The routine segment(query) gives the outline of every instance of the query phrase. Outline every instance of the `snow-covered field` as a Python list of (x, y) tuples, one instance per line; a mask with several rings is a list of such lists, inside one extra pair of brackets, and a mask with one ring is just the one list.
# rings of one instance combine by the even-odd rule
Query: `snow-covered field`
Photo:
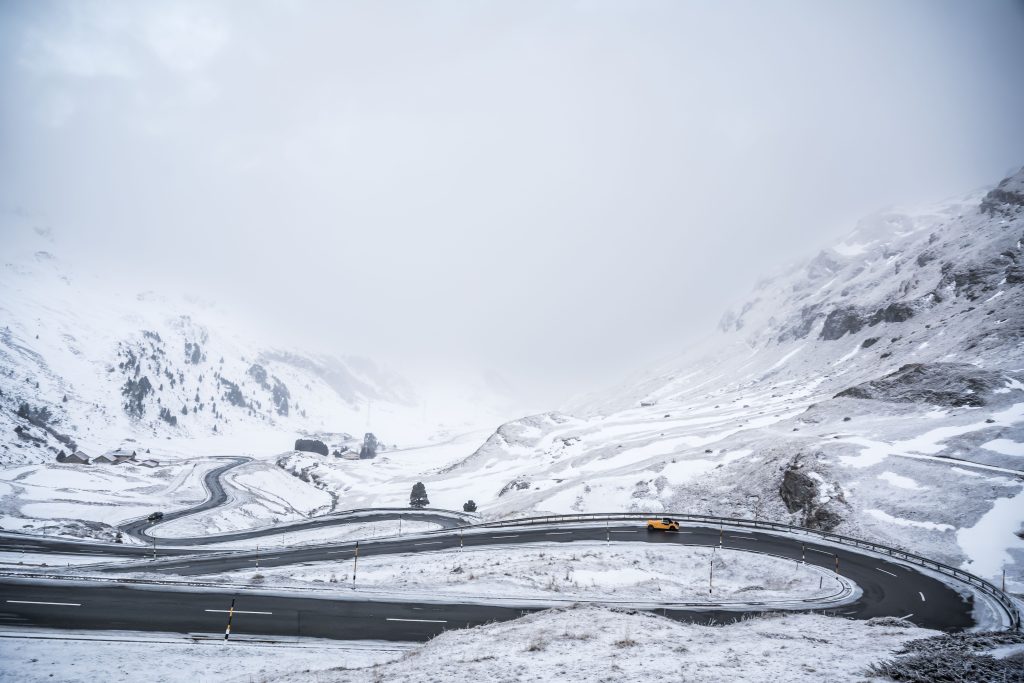
[(292, 547), (369, 539), (393, 538), (435, 530), (441, 528), (438, 524), (413, 520), (384, 520), (373, 522), (360, 522), (355, 519), (349, 523), (312, 529), (289, 531), (287, 526), (279, 528), (277, 533), (269, 534), (256, 539), (245, 539), (204, 544), (203, 548), (216, 549), (241, 549), (252, 550), (257, 548)]
[(52, 464), (15, 466), (0, 469), (0, 528), (42, 534), (88, 537), (113, 540), (114, 526), (126, 520), (147, 515), (153, 511), (183, 508), (202, 502), (208, 496), (201, 482), (206, 472), (224, 463), (215, 459), (201, 459), (190, 462), (170, 463), (153, 468), (126, 464), (112, 466), (84, 466)]
[(903, 642), (936, 634), (913, 626), (893, 626), (814, 615), (771, 615), (722, 626), (682, 624), (656, 615), (588, 606), (549, 610), (512, 621), (444, 633), (421, 647), (402, 643), (347, 642), (302, 639), (286, 643), (262, 643), (236, 636), (226, 645), (215, 639), (197, 641), (175, 634), (38, 631), (28, 636), (22, 631), (0, 633), (0, 681), (60, 681), (69, 683), (122, 680), (211, 683), (288, 682), (446, 681), (451, 682), (558, 680), (567, 683), (609, 681), (695, 680), (709, 683), (776, 680), (811, 683), (874, 680), (863, 673), (869, 664), (889, 657)]
[(437, 477), (436, 472), (454, 465), (468, 457), (485, 441), (493, 429), (466, 432), (442, 443), (388, 451), (373, 459), (363, 460), (348, 460), (324, 457), (309, 453), (294, 452), (281, 459), (281, 466), (297, 475), (304, 473), (337, 494), (339, 510), (369, 507), (408, 507), (412, 485), (418, 481), (428, 482), (427, 491), (432, 507), (459, 510), (468, 499), (488, 498), (489, 483), (485, 480), (472, 481)]
[[(397, 555), (365, 556), (359, 560), (356, 590), (398, 593), (406, 599), (421, 597), (515, 599), (558, 601), (652, 602), (781, 603), (811, 598), (855, 598), (858, 592), (844, 579), (841, 583), (832, 573), (819, 568), (761, 554), (724, 549), (686, 547), (673, 544), (617, 543), (608, 546), (600, 542), (547, 543), (510, 547), (498, 546)], [(200, 578), (209, 581), (226, 580), (236, 584), (301, 587), (316, 584), (352, 584), (352, 560), (320, 562), (291, 567), (253, 569)]]
[(328, 671), (299, 672), (273, 680), (286, 682), (444, 681), (450, 683), (478, 683), (482, 681), (560, 681), (564, 683), (679, 681), (722, 683), (778, 681), (815, 683), (870, 680), (863, 672), (870, 663), (887, 657), (905, 641), (934, 634), (926, 629), (880, 625), (814, 615), (767, 616), (724, 626), (683, 624), (649, 613), (633, 613), (588, 606), (546, 611), (511, 621), (465, 630), (450, 631), (394, 661), (367, 668), (342, 664)]
[(230, 470), (221, 478), (229, 497), (224, 504), (213, 509), (172, 520), (153, 529), (153, 535), (169, 539), (200, 536), (248, 529), (293, 521), (331, 512), (335, 506), (331, 494), (286, 473), (271, 462), (253, 460)]
[(130, 681), (210, 683), (269, 681), (291, 674), (326, 669), (340, 665), (365, 667), (396, 659), (409, 650), (410, 644), (364, 641), (347, 642), (303, 638), (295, 641), (268, 642), (261, 638), (236, 636), (227, 644), (215, 637), (195, 639), (179, 634), (148, 634), (132, 632), (57, 631), (41, 629), (29, 631), (0, 630), (0, 681), (20, 682), (51, 681), (66, 683), (93, 683), (101, 681)]

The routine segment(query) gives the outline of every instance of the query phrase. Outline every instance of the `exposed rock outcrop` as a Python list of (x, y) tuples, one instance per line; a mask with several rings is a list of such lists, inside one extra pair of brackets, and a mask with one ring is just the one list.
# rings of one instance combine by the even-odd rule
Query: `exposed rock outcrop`
[(952, 407), (971, 406), (976, 407), (986, 405), (992, 397), (994, 391), (1004, 386), (1006, 382), (1005, 373), (981, 369), (973, 365), (948, 363), (915, 364), (904, 365), (898, 370), (879, 379), (848, 388), (836, 394), (836, 398), (853, 398), (906, 403), (931, 404)]
[[(854, 306), (837, 307), (826, 316), (819, 338), (826, 341), (838, 340), (847, 334), (855, 334), (865, 327), (873, 327), (882, 323), (897, 323), (907, 321), (915, 315), (915, 308), (912, 303), (904, 301), (898, 301), (890, 303), (871, 312), (866, 312)], [(807, 308), (802, 313), (803, 321), (798, 330), (804, 330), (804, 337), (810, 331), (810, 327), (806, 322)]]
[(499, 492), (498, 497), (501, 497), (510, 492), (516, 490), (524, 490), (529, 488), (531, 484), (530, 481), (523, 478), (516, 478), (505, 485)]
[(802, 513), (801, 526), (813, 529), (832, 530), (842, 522), (839, 505), (844, 502), (842, 491), (836, 483), (828, 483), (821, 474), (805, 466), (801, 458), (797, 456), (784, 471), (779, 493), (789, 513)]
[(1017, 173), (1001, 181), (998, 186), (989, 192), (982, 201), (980, 205), (981, 211), (992, 215), (999, 215), (1012, 216), (1024, 210), (1024, 168)]
[(317, 439), (305, 439), (301, 438), (296, 440), (293, 450), (315, 453), (325, 456), (329, 455), (329, 450), (327, 446), (324, 442)]

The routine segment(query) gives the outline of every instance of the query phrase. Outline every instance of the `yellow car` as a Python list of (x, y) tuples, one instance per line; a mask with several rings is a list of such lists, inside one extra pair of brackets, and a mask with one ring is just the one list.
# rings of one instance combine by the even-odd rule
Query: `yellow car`
[(678, 521), (666, 517), (661, 519), (649, 519), (647, 522), (647, 531), (678, 531), (680, 527)]

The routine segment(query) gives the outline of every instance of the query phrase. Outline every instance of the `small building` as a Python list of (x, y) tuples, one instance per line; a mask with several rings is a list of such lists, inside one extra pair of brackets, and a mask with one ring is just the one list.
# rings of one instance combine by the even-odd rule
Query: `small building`
[(159, 462), (153, 459), (146, 459), (139, 461), (135, 464), (146, 467), (154, 468), (159, 466)]
[(134, 463), (137, 455), (136, 451), (127, 449), (122, 447), (105, 453), (105, 457), (109, 458), (112, 464), (121, 464), (127, 462)]
[(57, 462), (67, 464), (89, 464), (89, 457), (83, 452), (80, 450), (70, 454), (65, 454), (62, 450), (57, 456)]
[(98, 456), (92, 460), (92, 464), (115, 464), (115, 459), (105, 454)]

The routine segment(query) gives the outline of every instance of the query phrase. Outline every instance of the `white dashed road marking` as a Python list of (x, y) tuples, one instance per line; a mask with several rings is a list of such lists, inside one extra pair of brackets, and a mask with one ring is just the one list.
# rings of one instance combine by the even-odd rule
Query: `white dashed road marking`
[(875, 567), (878, 571), (882, 572), (894, 577), (897, 577), (897, 575), (893, 573), (880, 568)]
[(6, 600), (7, 603), (16, 604), (29, 604), (40, 605), (63, 606), (72, 606), (76, 607), (81, 606), (81, 603), (48, 602), (20, 600)]
[[(271, 615), (274, 613), (267, 611), (253, 611), (233, 610), (233, 614), (252, 614), (267, 615)], [(221, 613), (227, 613), (232, 612), (231, 610), (219, 609), (205, 609), (204, 612)]]

